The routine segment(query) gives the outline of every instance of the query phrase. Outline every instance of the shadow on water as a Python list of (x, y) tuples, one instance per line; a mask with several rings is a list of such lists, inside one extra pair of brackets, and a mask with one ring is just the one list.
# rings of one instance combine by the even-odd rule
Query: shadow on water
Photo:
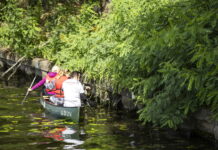
[(39, 97), (37, 96), (38, 90), (30, 95), (23, 105), (20, 104), (25, 94), (28, 84), (21, 86), (24, 88), (19, 88), (3, 85), (0, 82), (0, 102), (1, 100), (0, 109), (0, 150), (45, 150), (49, 149), (62, 150), (77, 150), (81, 149), (92, 150), (165, 150), (214, 150), (216, 149), (212, 143), (198, 137), (193, 137), (187, 138), (182, 136), (176, 131), (168, 129), (162, 129), (148, 125), (144, 126), (130, 113), (112, 111), (101, 107), (93, 109), (88, 108), (82, 108), (81, 111), (79, 124), (62, 119), (56, 118), (43, 110), (39, 102)]

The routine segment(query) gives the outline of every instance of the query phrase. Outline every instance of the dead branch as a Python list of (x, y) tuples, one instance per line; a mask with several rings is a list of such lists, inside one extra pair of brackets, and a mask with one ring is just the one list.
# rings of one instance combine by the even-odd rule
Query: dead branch
[(20, 63), (26, 56), (21, 57), (14, 65), (13, 65), (2, 74), (1, 77), (3, 77), (10, 71), (15, 67), (16, 67), (16, 65)]
[(16, 73), (18, 69), (21, 65), (21, 63), (19, 63), (12, 73), (8, 78), (7, 80), (11, 80), (9, 79)]

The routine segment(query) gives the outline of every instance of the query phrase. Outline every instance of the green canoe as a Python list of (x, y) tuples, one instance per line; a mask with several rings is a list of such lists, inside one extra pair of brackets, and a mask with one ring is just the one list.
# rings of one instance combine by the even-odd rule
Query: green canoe
[(75, 122), (78, 122), (79, 121), (80, 107), (68, 107), (58, 106), (53, 104), (44, 98), (42, 97), (40, 100), (40, 102), (43, 107), (47, 111), (53, 115), (57, 116), (56, 117), (69, 119)]

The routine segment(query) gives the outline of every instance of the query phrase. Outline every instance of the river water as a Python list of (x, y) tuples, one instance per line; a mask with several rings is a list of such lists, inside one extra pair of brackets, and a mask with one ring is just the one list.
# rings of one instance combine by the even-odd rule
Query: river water
[(144, 126), (137, 119), (133, 113), (127, 113), (120, 111), (112, 111), (102, 107), (92, 108), (88, 107), (82, 108), (79, 123), (70, 122), (62, 119), (58, 119), (43, 110), (39, 103), (38, 91), (32, 93), (21, 106), (21, 102), (25, 95), (28, 84), (24, 84), (25, 80), (18, 83), (19, 87), (15, 87), (0, 81), (0, 150), (68, 150), (145, 150), (214, 150), (216, 149), (213, 143), (209, 140), (202, 139), (196, 136), (187, 137), (178, 132), (168, 129), (162, 129), (148, 125)]

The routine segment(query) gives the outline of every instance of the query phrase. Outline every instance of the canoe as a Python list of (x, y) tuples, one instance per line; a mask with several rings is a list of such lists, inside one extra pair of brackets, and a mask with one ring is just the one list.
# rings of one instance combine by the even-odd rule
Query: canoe
[(50, 114), (54, 115), (59, 118), (64, 118), (69, 119), (75, 122), (78, 122), (79, 121), (80, 107), (66, 107), (54, 105), (54, 104), (48, 101), (48, 97), (43, 96), (43, 97), (40, 98), (40, 102), (44, 109), (50, 113)]

